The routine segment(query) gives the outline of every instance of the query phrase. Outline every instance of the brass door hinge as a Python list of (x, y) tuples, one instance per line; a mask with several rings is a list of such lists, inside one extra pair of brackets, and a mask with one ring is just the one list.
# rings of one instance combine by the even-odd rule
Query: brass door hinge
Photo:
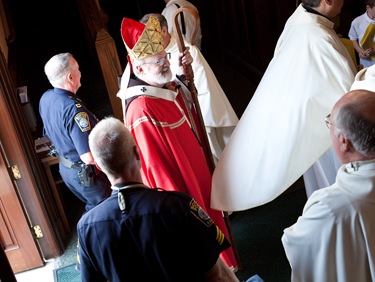
[(12, 167), (11, 165), (11, 170), (13, 174), (14, 179), (16, 180), (21, 179), (21, 175), (17, 165), (13, 165)]
[(31, 228), (33, 229), (35, 238), (39, 239), (43, 237), (43, 234), (40, 226), (38, 225), (36, 225)]

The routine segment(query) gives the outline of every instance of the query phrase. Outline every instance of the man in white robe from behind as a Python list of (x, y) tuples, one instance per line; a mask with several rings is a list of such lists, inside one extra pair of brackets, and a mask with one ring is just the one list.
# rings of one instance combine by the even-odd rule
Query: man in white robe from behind
[[(211, 68), (198, 48), (184, 40), (185, 47), (188, 47), (190, 54), (193, 59), (192, 68), (194, 75), (194, 83), (197, 90), (198, 99), (214, 162), (217, 163), (226, 145), (238, 122), (238, 118)], [(160, 14), (156, 13), (144, 15), (140, 21), (145, 24), (151, 15), (156, 17), (159, 21), (161, 25), (165, 49), (166, 52), (171, 54), (170, 63), (170, 68), (174, 77), (183, 73), (179, 65), (179, 51), (176, 39), (174, 34), (168, 32), (168, 24), (166, 18)], [(126, 86), (122, 83), (120, 92), (126, 90)], [(123, 77), (128, 76), (128, 65)], [(127, 82), (125, 78), (122, 82)]]
[[(292, 270), (291, 281), (349, 281), (375, 281), (375, 246), (374, 242), (375, 226), (374, 222), (375, 206), (375, 92), (361, 89), (352, 91), (345, 95), (335, 104), (330, 115), (326, 119), (334, 149), (343, 165), (339, 169), (335, 183), (329, 187), (315, 191), (307, 201), (302, 214), (294, 225), (284, 230), (282, 242)], [(375, 90), (375, 80), (373, 75), (371, 89)]]
[[(356, 72), (356, 67), (347, 50), (333, 29), (334, 23), (328, 19), (339, 14), (343, 4), (342, 0), (320, 1), (318, 6), (313, 7), (315, 0), (304, 0), (288, 20), (277, 43), (273, 57), (256, 91), (232, 135), (214, 171), (211, 202), (211, 208), (229, 211), (239, 211), (262, 205), (274, 199), (288, 188), (314, 164), (321, 166), (321, 162), (315, 163), (327, 152), (328, 164), (333, 174), (330, 181), (334, 181), (337, 166), (329, 149), (331, 145), (325, 126), (321, 122), (338, 99), (349, 90)], [(324, 175), (315, 175), (317, 179), (324, 178), (327, 170), (323, 168), (319, 170)], [(311, 188), (315, 190), (324, 187), (325, 181), (321, 186)]]

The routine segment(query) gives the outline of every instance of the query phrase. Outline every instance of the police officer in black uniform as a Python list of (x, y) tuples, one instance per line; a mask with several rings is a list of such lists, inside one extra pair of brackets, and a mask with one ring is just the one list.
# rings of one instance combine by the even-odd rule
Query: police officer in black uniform
[(76, 95), (77, 91), (81, 85), (81, 74), (78, 63), (70, 53), (62, 53), (54, 56), (46, 63), (44, 70), (49, 81), (54, 88), (46, 91), (40, 99), (39, 110), (44, 126), (44, 135), (53, 143), (54, 149), (51, 153), (59, 158), (59, 167), (60, 173), (67, 187), (81, 200), (86, 204), (86, 210), (90, 209), (101, 201), (110, 196), (111, 193), (110, 184), (105, 174), (95, 168), (94, 162), (89, 147), (88, 140), (88, 136), (94, 126), (97, 124), (98, 120), (86, 107)]
[(140, 154), (131, 134), (120, 120), (110, 117), (99, 122), (89, 136), (89, 144), (96, 163), (107, 175), (112, 185), (113, 192), (110, 197), (83, 215), (77, 226), (77, 230), (79, 242), (79, 266), (82, 281), (110, 282), (129, 281), (228, 281), (239, 281), (233, 272), (219, 256), (221, 252), (230, 247), (230, 244), (221, 231), (207, 214), (190, 195), (179, 192), (165, 191), (161, 189), (150, 189), (142, 183)]

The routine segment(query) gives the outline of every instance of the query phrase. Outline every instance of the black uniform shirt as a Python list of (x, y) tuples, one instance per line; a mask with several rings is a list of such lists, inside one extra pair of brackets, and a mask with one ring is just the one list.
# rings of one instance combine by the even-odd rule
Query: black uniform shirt
[(203, 281), (203, 273), (209, 270), (214, 265), (222, 251), (228, 248), (230, 244), (208, 215), (204, 212), (190, 196), (179, 192), (161, 191), (157, 189), (137, 188), (129, 188), (121, 191), (126, 199), (126, 212), (122, 214), (118, 202), (118, 192), (114, 192), (112, 196), (91, 210), (82, 217), (77, 226), (79, 241), (79, 256), (82, 281), (104, 281), (108, 280), (112, 282), (121, 281), (195, 281)]

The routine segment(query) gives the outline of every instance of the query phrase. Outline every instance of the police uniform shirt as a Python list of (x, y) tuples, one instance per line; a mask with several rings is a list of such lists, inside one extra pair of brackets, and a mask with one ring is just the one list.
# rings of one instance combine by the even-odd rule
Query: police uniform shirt
[(118, 192), (113, 192), (112, 196), (85, 214), (78, 223), (77, 227), (79, 242), (79, 258), (82, 281), (180, 281), (203, 281), (203, 274), (214, 265), (222, 251), (230, 247), (230, 244), (208, 215), (200, 208), (191, 196), (178, 192), (162, 191), (158, 189), (136, 188), (128, 188), (120, 192), (125, 196), (126, 210), (123, 214), (118, 205)]
[(88, 143), (88, 136), (91, 130), (99, 120), (86, 107), (76, 95), (68, 91), (58, 88), (46, 90), (40, 101), (39, 108), (40, 113), (44, 126), (45, 134), (53, 143), (59, 154), (72, 161), (77, 161), (81, 158), (79, 156), (90, 151)]

